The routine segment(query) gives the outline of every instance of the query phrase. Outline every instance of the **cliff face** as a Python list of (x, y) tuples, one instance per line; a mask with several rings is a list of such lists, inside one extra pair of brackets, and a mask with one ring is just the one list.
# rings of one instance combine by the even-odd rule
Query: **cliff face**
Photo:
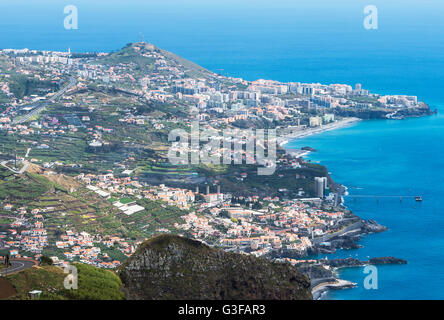
[(284, 299), (312, 299), (309, 279), (289, 264), (275, 263), (267, 260), (245, 255), (230, 253), (217, 249), (208, 247), (200, 242), (176, 236), (164, 235), (153, 238), (142, 244), (135, 254), (120, 267), (118, 272), (124, 286), (124, 290), (128, 299), (175, 299), (179, 300), (192, 299), (221, 300), (226, 299), (257, 299), (261, 300)]

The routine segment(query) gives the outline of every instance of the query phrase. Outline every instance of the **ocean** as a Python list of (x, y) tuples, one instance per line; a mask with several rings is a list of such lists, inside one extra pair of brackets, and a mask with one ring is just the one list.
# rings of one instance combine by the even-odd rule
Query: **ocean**
[[(444, 2), (437, 0), (371, 1), (378, 8), (378, 30), (367, 30), (363, 27), (365, 0), (314, 0), (310, 1), (282, 0), (205, 1), (201, 0), (128, 0), (124, 2), (115, 0), (46, 0), (30, 3), (26, 0), (0, 2), (0, 48), (23, 48), (80, 52), (115, 51), (129, 43), (143, 40), (180, 55), (213, 71), (250, 80), (261, 78), (281, 81), (362, 84), (363, 88), (382, 94), (413, 94), (439, 110), (444, 110), (444, 49)], [(363, 249), (342, 251), (330, 257), (357, 257), (361, 258), (391, 255), (408, 260), (408, 265), (378, 267), (378, 290), (363, 289), (364, 274), (360, 268), (341, 271), (342, 278), (358, 283), (358, 288), (329, 292), (327, 299), (443, 299), (444, 232), (442, 185), (444, 174), (442, 169), (444, 118), (439, 115), (400, 121), (365, 121), (350, 127), (291, 142), (289, 146), (298, 147), (308, 145), (319, 150), (309, 157), (327, 166), (335, 180), (348, 186), (350, 194), (407, 195), (421, 195), (424, 200), (421, 204), (406, 198), (401, 202), (396, 198), (379, 199), (347, 199), (346, 204), (360, 217), (376, 220), (390, 229), (386, 232), (365, 237), (361, 241)], [(75, 5), (78, 9), (78, 30), (65, 30), (63, 24), (65, 16), (63, 10), (65, 5)]]
[[(444, 205), (441, 186), (444, 178), (441, 155), (444, 154), (444, 147), (442, 143), (442, 131), (444, 127), (444, 116), (439, 115), (427, 117), (402, 120), (384, 120), (364, 121), (350, 127), (328, 132), (291, 142), (287, 147), (300, 147), (308, 145), (318, 150), (310, 155), (309, 159), (326, 165), (335, 180), (347, 186), (350, 195), (404, 196), (401, 203), (400, 198), (361, 198), (345, 197), (345, 205), (363, 219), (373, 219), (389, 228), (386, 232), (363, 237), (360, 243), (364, 248), (353, 250), (341, 250), (327, 258), (342, 258), (353, 257), (365, 260), (369, 257), (392, 256), (408, 260), (408, 265), (391, 265), (378, 267), (378, 290), (367, 290), (363, 287), (365, 275), (362, 268), (352, 268), (341, 270), (340, 274), (342, 278), (357, 283), (358, 288), (335, 291), (330, 291), (326, 298), (337, 299), (444, 299), (444, 279), (442, 269), (444, 262), (444, 255), (442, 251), (444, 244), (444, 217), (442, 209)], [(423, 202), (418, 202), (405, 196), (423, 196)]]

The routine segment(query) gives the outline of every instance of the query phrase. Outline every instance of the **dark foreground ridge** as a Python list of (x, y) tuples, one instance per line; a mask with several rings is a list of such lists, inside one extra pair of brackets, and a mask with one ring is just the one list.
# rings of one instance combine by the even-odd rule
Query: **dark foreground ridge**
[(177, 236), (167, 235), (162, 235), (151, 239), (142, 244), (134, 255), (125, 262), (119, 269), (119, 275), (123, 283), (127, 299), (172, 299), (183, 300), (188, 299), (223, 300), (251, 299), (266, 300), (312, 300), (310, 289), (310, 280), (289, 264), (273, 262), (252, 256), (225, 252), (219, 249), (212, 248), (200, 242)]

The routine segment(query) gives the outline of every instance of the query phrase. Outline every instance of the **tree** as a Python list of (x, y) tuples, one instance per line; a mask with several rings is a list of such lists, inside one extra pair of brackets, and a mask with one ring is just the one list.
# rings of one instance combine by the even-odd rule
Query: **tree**
[(221, 210), (219, 214), (220, 217), (225, 218), (230, 218), (230, 215), (228, 211), (226, 210)]
[(257, 209), (255, 210), (262, 209), (262, 205), (261, 203), (257, 201), (258, 202), (256, 202), (252, 205), (252, 209)]
[(52, 259), (46, 256), (42, 256), (40, 259), (40, 265), (53, 265), (53, 263)]

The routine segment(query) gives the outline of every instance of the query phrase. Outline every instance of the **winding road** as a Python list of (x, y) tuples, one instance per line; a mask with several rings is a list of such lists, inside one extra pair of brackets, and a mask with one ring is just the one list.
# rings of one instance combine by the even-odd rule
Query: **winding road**
[(29, 162), (25, 161), (23, 163), (23, 167), (19, 170), (15, 170), (7, 165), (7, 163), (10, 161), (4, 161), (0, 163), (1, 165), (14, 173), (19, 174), (23, 174), (27, 169), (29, 165)]
[(32, 260), (12, 260), (10, 261), (11, 265), (9, 268), (3, 269), (0, 270), (0, 274), (3, 276), (22, 271), (28, 269), (32, 267), (36, 264), (36, 262)]

